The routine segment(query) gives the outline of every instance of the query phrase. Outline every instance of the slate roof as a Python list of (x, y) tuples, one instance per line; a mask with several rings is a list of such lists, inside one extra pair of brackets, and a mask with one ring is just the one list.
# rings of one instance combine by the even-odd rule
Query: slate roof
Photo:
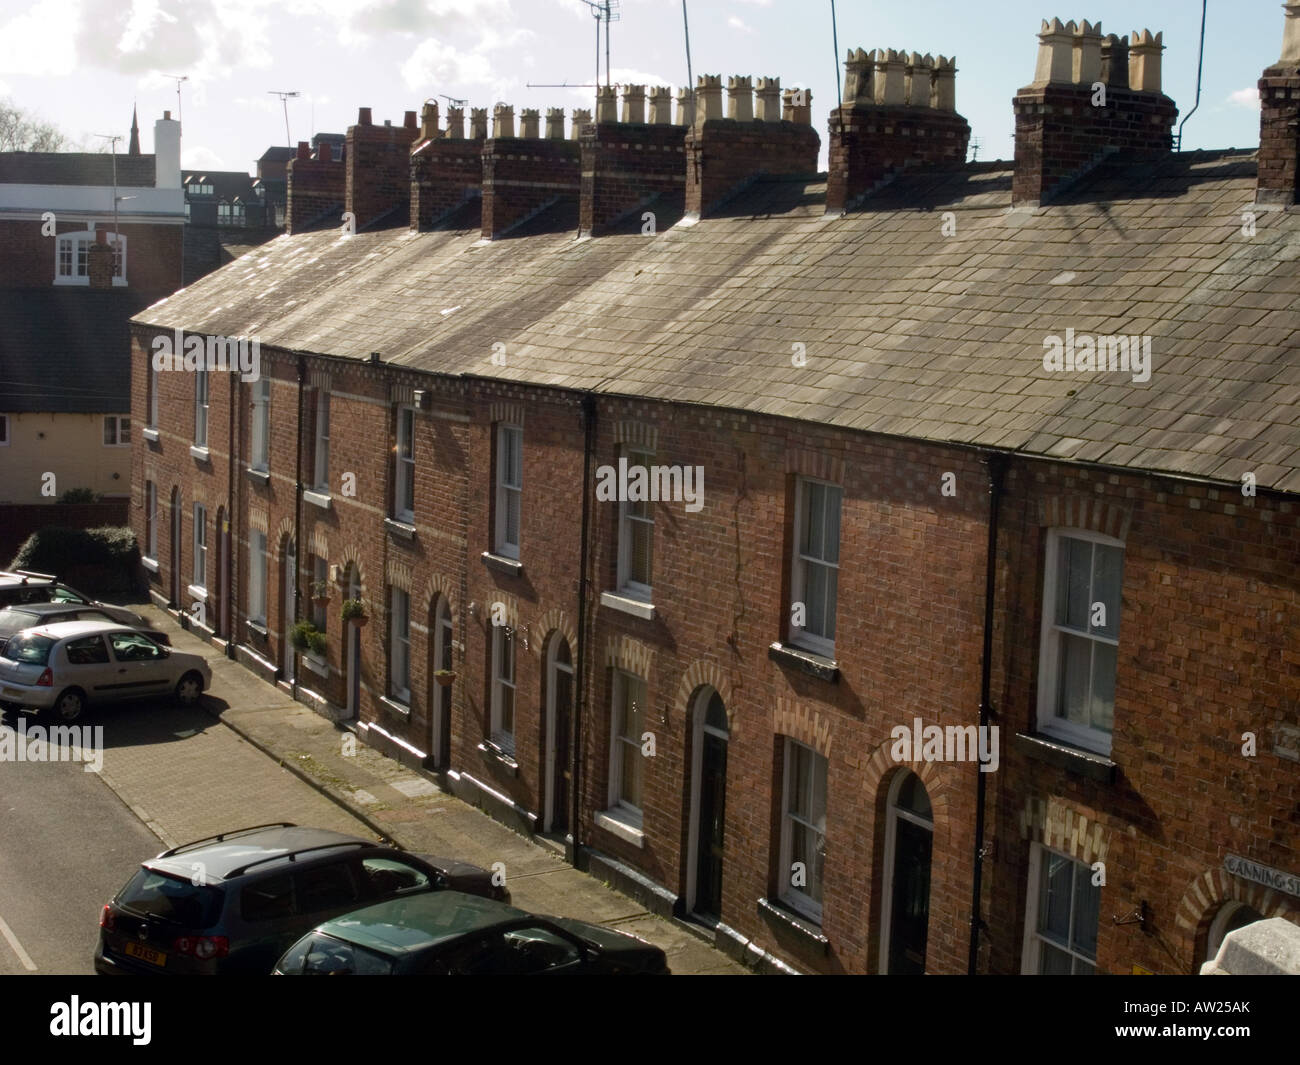
[(43, 289), (0, 289), (0, 412), (83, 412), (124, 413), (130, 411), (129, 319), (157, 296), (128, 289), (100, 290), (52, 287)]
[[(48, 152), (0, 152), (0, 184), (112, 186), (114, 158), (110, 153)], [(155, 158), (153, 154), (135, 156), (118, 154), (116, 158), (117, 186), (122, 187), (155, 187)]]
[[(1253, 471), (1260, 486), (1300, 492), (1300, 212), (1258, 211), (1256, 236), (1244, 237), (1242, 213), (1253, 204), (1256, 166), (1252, 152), (1178, 154), (1156, 164), (1108, 164), (1045, 209), (1010, 210), (1010, 164), (986, 162), (947, 174), (907, 173), (841, 219), (824, 217), (824, 181), (765, 180), (754, 183), (717, 217), (641, 237), (638, 227), (590, 241), (534, 218), (526, 234), (482, 243), (477, 230), (314, 232), (278, 238), (136, 317), (145, 324), (259, 338), (262, 344), (357, 359), (379, 350), (386, 362), (438, 373), (471, 375), (765, 413), (869, 431), (1236, 482)], [(1048, 373), (1043, 369), (1044, 338), (1072, 327), (1080, 334), (1150, 334), (1154, 367), (1149, 383), (1135, 384), (1128, 373)], [(506, 366), (491, 364), (491, 344), (507, 344)], [(806, 344), (806, 367), (792, 366), (793, 344)], [(956, 224), (956, 235), (943, 235), (947, 210)]]

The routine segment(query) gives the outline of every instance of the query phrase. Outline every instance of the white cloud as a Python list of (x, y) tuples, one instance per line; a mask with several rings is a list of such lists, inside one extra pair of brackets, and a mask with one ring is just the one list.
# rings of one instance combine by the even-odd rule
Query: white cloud
[(428, 38), (419, 44), (401, 67), (402, 80), (410, 89), (427, 92), (444, 87), (455, 89), (472, 86), (490, 86), (495, 83), (493, 67), (488, 58), (480, 53), (466, 51), (433, 38)]
[(738, 32), (749, 34), (757, 32), (747, 24), (738, 16), (732, 15), (727, 18), (727, 25)]
[(190, 146), (186, 145), (183, 151), (182, 168), (186, 170), (227, 170), (232, 168), (226, 166), (223, 158), (214, 151), (205, 146), (200, 145)]
[(1229, 94), (1226, 101), (1232, 106), (1255, 110), (1259, 110), (1260, 104), (1259, 92), (1257, 87), (1252, 86), (1235, 91)]
[(57, 76), (69, 74), (77, 68), (77, 57), (74, 49), (68, 47), (67, 31), (76, 25), (78, 13), (77, 0), (39, 0), (26, 13), (18, 15), (0, 25), (0, 73)]

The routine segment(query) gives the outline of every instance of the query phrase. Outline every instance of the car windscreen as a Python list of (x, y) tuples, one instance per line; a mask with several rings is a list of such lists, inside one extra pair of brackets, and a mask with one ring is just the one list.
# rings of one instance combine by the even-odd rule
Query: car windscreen
[(0, 634), (16, 632), (39, 624), (41, 615), (35, 612), (11, 607), (0, 609)]
[(25, 664), (48, 665), (50, 651), (56, 641), (50, 637), (34, 633), (21, 633), (7, 642), (2, 653), (5, 658)]
[(225, 893), (218, 887), (196, 885), (187, 879), (141, 868), (118, 896), (118, 904), (136, 913), (152, 916), (193, 929), (206, 929), (215, 924), (221, 912)]

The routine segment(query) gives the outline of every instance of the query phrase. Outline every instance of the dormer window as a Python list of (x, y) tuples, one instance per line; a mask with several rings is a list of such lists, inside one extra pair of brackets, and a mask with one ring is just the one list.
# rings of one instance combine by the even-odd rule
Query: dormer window
[[(61, 234), (56, 238), (56, 273), (54, 281), (55, 285), (89, 285), (89, 249), (95, 242), (96, 236), (93, 230)], [(107, 234), (107, 241), (113, 252), (113, 286), (125, 286), (127, 282), (125, 274), (127, 238), (119, 234)]]
[(218, 224), (226, 226), (243, 226), (245, 222), (245, 206), (237, 200), (233, 203), (227, 203), (223, 202), (218, 205)]

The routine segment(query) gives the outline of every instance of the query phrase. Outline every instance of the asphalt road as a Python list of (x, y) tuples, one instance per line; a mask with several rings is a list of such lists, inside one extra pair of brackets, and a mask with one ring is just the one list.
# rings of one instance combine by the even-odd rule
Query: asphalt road
[[(138, 863), (165, 848), (95, 773), (87, 772), (83, 763), (68, 761), (14, 761), (0, 760), (0, 974), (91, 974), (101, 906), (122, 887)], [(13, 742), (14, 714), (6, 713), (0, 731), (11, 734), (0, 738), (0, 746)]]

